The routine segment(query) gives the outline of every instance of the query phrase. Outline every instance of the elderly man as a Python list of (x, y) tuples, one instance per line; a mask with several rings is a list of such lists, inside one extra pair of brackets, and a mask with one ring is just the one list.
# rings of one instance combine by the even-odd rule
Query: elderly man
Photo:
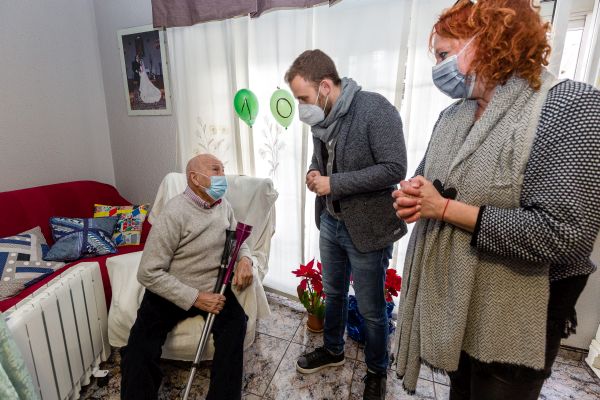
[[(156, 399), (162, 376), (159, 366), (161, 350), (167, 335), (180, 320), (198, 315), (216, 314), (213, 330), (215, 348), (208, 399), (241, 399), (243, 367), (243, 345), (246, 329), (246, 315), (231, 290), (227, 289), (224, 296), (213, 293), (217, 278), (227, 229), (235, 229), (236, 223), (231, 205), (223, 197), (227, 187), (223, 164), (214, 156), (205, 153), (190, 160), (186, 169), (188, 187), (185, 192), (170, 200), (156, 221), (148, 237), (137, 277), (146, 290), (127, 344), (121, 351), (122, 356), (121, 371), (122, 375), (121, 399)], [(233, 284), (243, 289), (252, 283), (252, 264), (248, 247), (244, 244), (241, 248)]]

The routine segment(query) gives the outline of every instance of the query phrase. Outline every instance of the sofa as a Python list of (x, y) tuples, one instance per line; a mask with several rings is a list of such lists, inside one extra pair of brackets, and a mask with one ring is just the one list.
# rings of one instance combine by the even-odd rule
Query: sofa
[[(133, 204), (120, 195), (116, 188), (108, 184), (92, 181), (74, 181), (5, 192), (0, 193), (0, 208), (1, 212), (0, 237), (7, 237), (30, 229), (39, 226), (48, 244), (53, 244), (49, 221), (53, 216), (93, 218), (95, 204), (105, 204), (117, 206)], [(107, 306), (111, 301), (111, 288), (105, 261), (111, 257), (143, 250), (144, 244), (151, 226), (146, 219), (143, 226), (140, 245), (117, 247), (118, 253), (99, 257), (85, 258), (72, 262), (36, 283), (28, 287), (13, 297), (0, 301), (0, 312), (6, 311), (60, 275), (66, 270), (82, 262), (91, 262), (96, 261), (100, 266), (106, 301)]]

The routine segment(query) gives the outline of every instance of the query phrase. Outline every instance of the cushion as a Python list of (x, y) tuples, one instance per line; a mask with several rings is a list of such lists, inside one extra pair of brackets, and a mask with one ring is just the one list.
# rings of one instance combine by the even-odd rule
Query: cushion
[(124, 206), (115, 206), (95, 204), (94, 217), (102, 217), (117, 216), (118, 220), (113, 235), (113, 240), (117, 246), (139, 245), (141, 241), (142, 227), (148, 211), (149, 204)]
[(55, 243), (50, 249), (43, 260), (54, 261), (73, 261), (83, 257), (91, 257), (109, 254), (117, 252), (115, 243), (112, 240), (112, 236), (118, 217), (92, 218), (80, 218), (52, 217), (50, 220), (52, 235)]
[(34, 283), (64, 266), (64, 263), (43, 261), (42, 257), (48, 249), (46, 242), (39, 226), (23, 233), (3, 238), (0, 238), (0, 300), (14, 296), (26, 287)]

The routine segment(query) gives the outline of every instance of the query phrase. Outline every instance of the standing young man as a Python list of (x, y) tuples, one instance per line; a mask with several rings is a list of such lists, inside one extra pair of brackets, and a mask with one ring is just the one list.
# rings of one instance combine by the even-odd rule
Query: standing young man
[(345, 361), (343, 336), (347, 317), (349, 280), (352, 273), (358, 306), (366, 322), (365, 360), (368, 368), (363, 399), (384, 399), (386, 390), (386, 374), (389, 358), (387, 350), (388, 324), (384, 295), (385, 272), (392, 254), (392, 244), (406, 233), (406, 225), (397, 218), (390, 200), (397, 183), (405, 178), (406, 170), (406, 153), (400, 116), (395, 107), (379, 94), (364, 91), (350, 78), (341, 79), (331, 58), (319, 50), (307, 50), (296, 59), (286, 74), (285, 78), (299, 103), (300, 120), (312, 127), (314, 151), (306, 179), (307, 188), (317, 194), (315, 211), (317, 226), (320, 230), (320, 253), (323, 266), (323, 284), (327, 298), (325, 315), (324, 346), (302, 356), (297, 360), (297, 370), (302, 373), (312, 373), (326, 367), (342, 365)]

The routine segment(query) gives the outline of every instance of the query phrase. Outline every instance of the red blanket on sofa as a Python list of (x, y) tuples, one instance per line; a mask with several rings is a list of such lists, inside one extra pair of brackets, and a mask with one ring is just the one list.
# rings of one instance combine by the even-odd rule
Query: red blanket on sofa
[[(121, 196), (113, 186), (93, 181), (74, 181), (0, 193), (0, 237), (11, 236), (35, 227), (40, 226), (49, 245), (53, 244), (49, 221), (50, 217), (58, 216), (82, 218), (93, 218), (94, 204), (102, 204), (118, 206), (133, 204)], [(69, 264), (37, 283), (25, 289), (15, 296), (0, 302), (0, 312), (5, 311), (35, 291), (40, 287), (45, 285), (67, 269), (81, 262), (97, 261), (100, 265), (105, 293), (107, 308), (110, 304), (111, 296), (111, 288), (105, 262), (108, 257), (142, 250), (151, 226), (146, 220), (143, 227), (141, 244), (137, 246), (126, 246), (118, 247), (118, 253), (94, 258), (85, 258)]]

